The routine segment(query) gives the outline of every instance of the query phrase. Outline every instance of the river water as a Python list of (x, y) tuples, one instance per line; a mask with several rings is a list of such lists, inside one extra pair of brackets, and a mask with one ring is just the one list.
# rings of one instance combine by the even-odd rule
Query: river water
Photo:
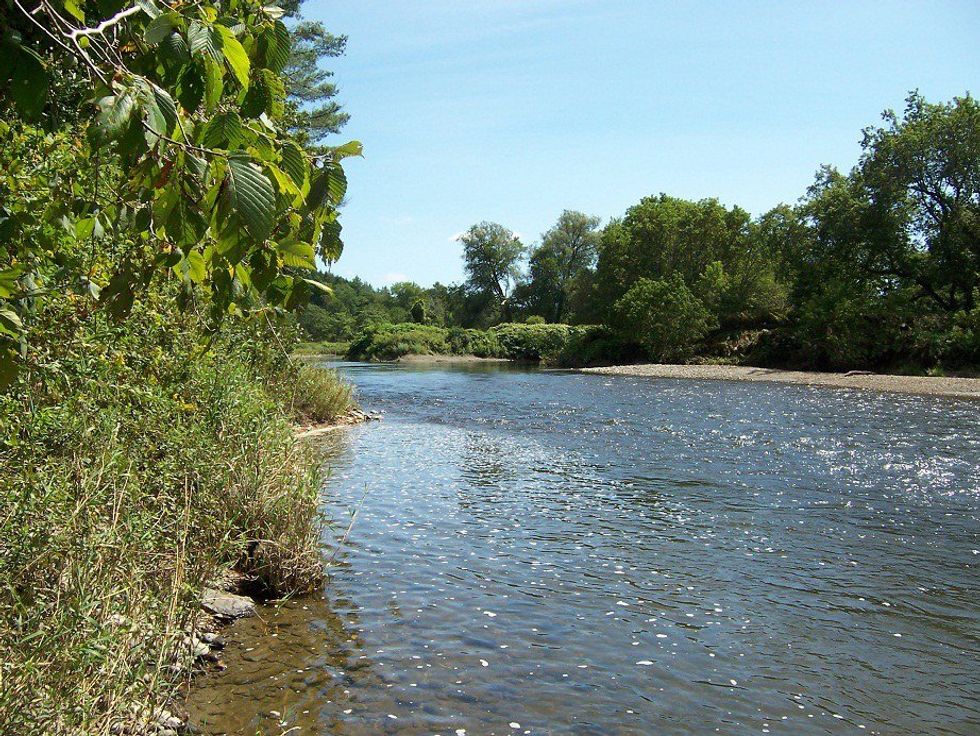
[(229, 628), (225, 672), (202, 677), (188, 703), (194, 726), (204, 733), (391, 734), (810, 734), (979, 734), (980, 720), (980, 406), (976, 402), (775, 384), (626, 378), (489, 366), (340, 365), (356, 384), (362, 405), (385, 419), (331, 435), (323, 441), (333, 471), (324, 491), (337, 536), (357, 511), (346, 545), (327, 550), (329, 581), (322, 599), (289, 602)]

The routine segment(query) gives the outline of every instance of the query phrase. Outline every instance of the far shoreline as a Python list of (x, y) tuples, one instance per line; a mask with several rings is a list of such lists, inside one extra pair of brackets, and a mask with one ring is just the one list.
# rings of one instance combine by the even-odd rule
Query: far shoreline
[(636, 364), (628, 365), (582, 368), (577, 370), (581, 373), (647, 378), (772, 382), (838, 388), (858, 389), (905, 394), (938, 396), (963, 399), (980, 400), (980, 378), (906, 376), (858, 372), (844, 373), (828, 373), (723, 365)]

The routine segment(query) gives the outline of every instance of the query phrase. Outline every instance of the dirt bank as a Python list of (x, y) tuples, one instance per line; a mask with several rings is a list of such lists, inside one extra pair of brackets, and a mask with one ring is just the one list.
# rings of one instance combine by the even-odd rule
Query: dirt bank
[(980, 378), (922, 377), (879, 374), (849, 373), (824, 373), (758, 368), (741, 366), (640, 364), (580, 369), (584, 373), (657, 378), (676, 378), (741, 381), (763, 381), (845, 388), (974, 399), (980, 399)]

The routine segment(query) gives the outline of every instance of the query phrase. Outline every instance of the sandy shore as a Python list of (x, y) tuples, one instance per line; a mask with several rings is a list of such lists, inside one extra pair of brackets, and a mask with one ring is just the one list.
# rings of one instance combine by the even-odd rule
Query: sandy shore
[(863, 389), (879, 391), (976, 399), (980, 399), (980, 378), (921, 377), (878, 374), (804, 372), (739, 366), (641, 364), (580, 369), (584, 372), (596, 374), (660, 378), (676, 378), (745, 381), (767, 381), (842, 388)]

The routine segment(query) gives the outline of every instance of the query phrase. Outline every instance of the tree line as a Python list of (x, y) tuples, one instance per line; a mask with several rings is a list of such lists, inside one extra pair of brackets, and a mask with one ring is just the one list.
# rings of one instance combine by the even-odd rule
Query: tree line
[(405, 282), (378, 291), (363, 283), (320, 274), (334, 289), (334, 298), (316, 298), (301, 316), (302, 325), (317, 339), (348, 340), (369, 324), (414, 322), (446, 327), (483, 328), (515, 321), (604, 325), (607, 331), (594, 359), (602, 362), (622, 353), (659, 361), (718, 360), (824, 369), (881, 369), (976, 368), (980, 361), (980, 109), (970, 95), (935, 104), (912, 92), (901, 115), (886, 110), (882, 124), (864, 129), (859, 162), (847, 173), (825, 165), (796, 205), (781, 204), (758, 216), (712, 199), (692, 201), (663, 194), (647, 197), (603, 225), (598, 217), (566, 210), (537, 243), (527, 246), (509, 228), (494, 222), (480, 222), (460, 236), (466, 279), (463, 283), (425, 288)]

